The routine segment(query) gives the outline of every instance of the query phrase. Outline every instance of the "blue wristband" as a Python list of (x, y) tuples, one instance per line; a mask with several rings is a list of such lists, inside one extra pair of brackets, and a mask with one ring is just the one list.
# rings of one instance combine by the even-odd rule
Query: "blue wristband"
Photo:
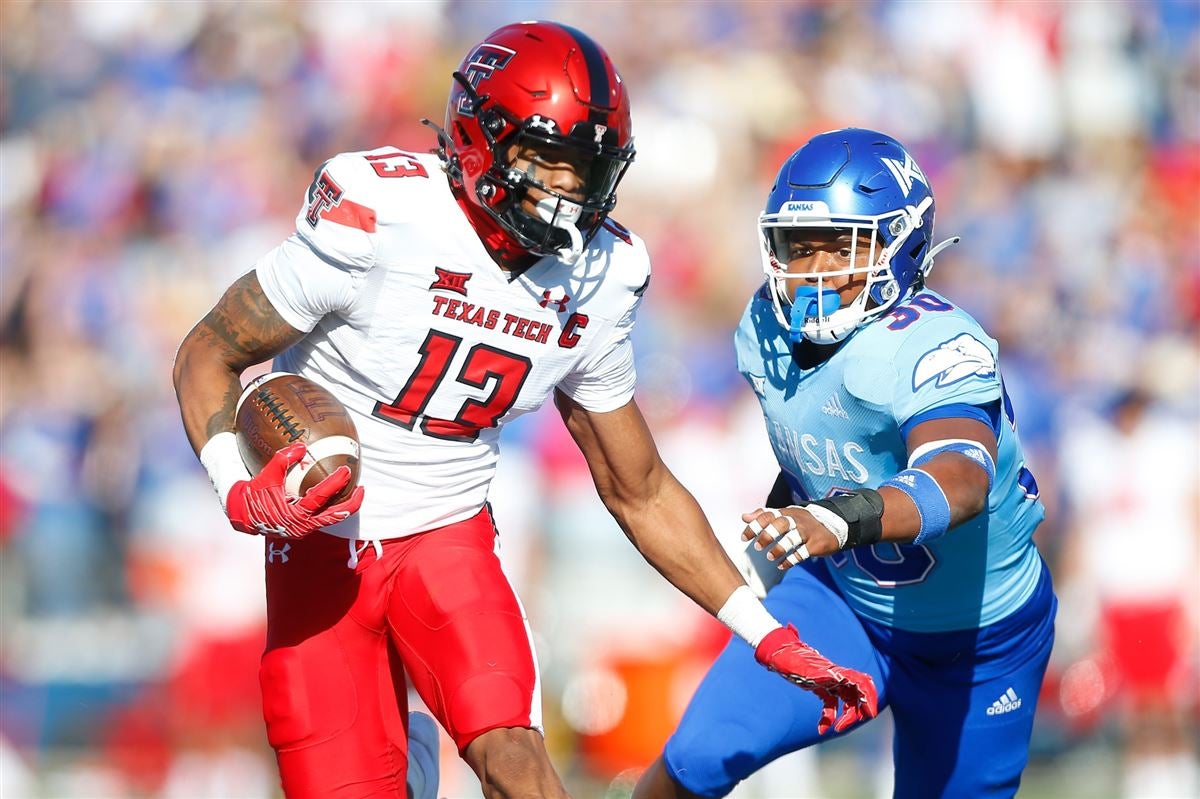
[(919, 469), (911, 468), (900, 472), (882, 485), (898, 489), (910, 497), (916, 506), (921, 520), (920, 532), (912, 543), (919, 544), (940, 537), (949, 529), (951, 516), (949, 503), (942, 489), (933, 477)]

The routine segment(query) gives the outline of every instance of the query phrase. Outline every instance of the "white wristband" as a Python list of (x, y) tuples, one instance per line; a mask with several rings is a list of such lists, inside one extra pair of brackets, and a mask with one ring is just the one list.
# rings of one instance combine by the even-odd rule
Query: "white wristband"
[(717, 618), (737, 635), (747, 641), (752, 647), (756, 647), (772, 631), (783, 626), (779, 621), (775, 619), (755, 595), (749, 586), (741, 585), (732, 593), (718, 612)]
[(847, 521), (836, 513), (823, 506), (813, 504), (809, 504), (802, 507), (812, 516), (834, 535), (838, 543), (839, 550), (844, 549), (847, 543), (849, 529)]
[(230, 489), (236, 482), (252, 479), (241, 457), (234, 432), (225, 431), (214, 436), (204, 445), (199, 454), (200, 461), (207, 471), (211, 483), (217, 494), (224, 510)]

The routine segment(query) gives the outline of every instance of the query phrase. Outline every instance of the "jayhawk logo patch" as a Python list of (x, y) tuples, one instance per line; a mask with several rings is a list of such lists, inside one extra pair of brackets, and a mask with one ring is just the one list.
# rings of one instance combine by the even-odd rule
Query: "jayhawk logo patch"
[(993, 377), (996, 373), (996, 360), (989, 348), (970, 334), (963, 333), (923, 355), (916, 365), (913, 375), (913, 391), (933, 380), (936, 387), (942, 387), (970, 377)]

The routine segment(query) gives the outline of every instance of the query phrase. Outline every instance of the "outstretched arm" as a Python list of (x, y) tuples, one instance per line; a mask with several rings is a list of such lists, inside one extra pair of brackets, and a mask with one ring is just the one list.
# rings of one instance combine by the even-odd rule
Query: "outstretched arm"
[(567, 427), (587, 460), (599, 496), (633, 544), (658, 572), (708, 612), (715, 616), (735, 589), (745, 582), (720, 545), (696, 500), (679, 482), (662, 461), (640, 410), (632, 401), (616, 411), (592, 414), (559, 391), (554, 398)]
[(639, 409), (632, 401), (616, 411), (592, 413), (559, 392), (555, 400), (567, 426), (587, 460), (600, 497), (641, 554), (665, 578), (753, 646), (758, 662), (820, 698), (825, 706), (818, 728), (821, 733), (833, 728), (839, 731), (877, 714), (876, 690), (870, 675), (837, 666), (800, 640), (793, 626), (783, 627), (757, 599), (721, 546), (694, 498), (675, 478), (662, 461)]

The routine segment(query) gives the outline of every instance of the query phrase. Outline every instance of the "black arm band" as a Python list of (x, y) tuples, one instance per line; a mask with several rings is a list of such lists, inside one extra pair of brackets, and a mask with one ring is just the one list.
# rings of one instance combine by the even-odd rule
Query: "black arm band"
[(882, 535), (882, 517), (884, 508), (882, 496), (874, 489), (861, 489), (861, 490), (816, 501), (811, 503), (825, 508), (835, 513), (846, 521), (848, 526), (847, 541), (844, 548), (873, 544), (879, 541)]

